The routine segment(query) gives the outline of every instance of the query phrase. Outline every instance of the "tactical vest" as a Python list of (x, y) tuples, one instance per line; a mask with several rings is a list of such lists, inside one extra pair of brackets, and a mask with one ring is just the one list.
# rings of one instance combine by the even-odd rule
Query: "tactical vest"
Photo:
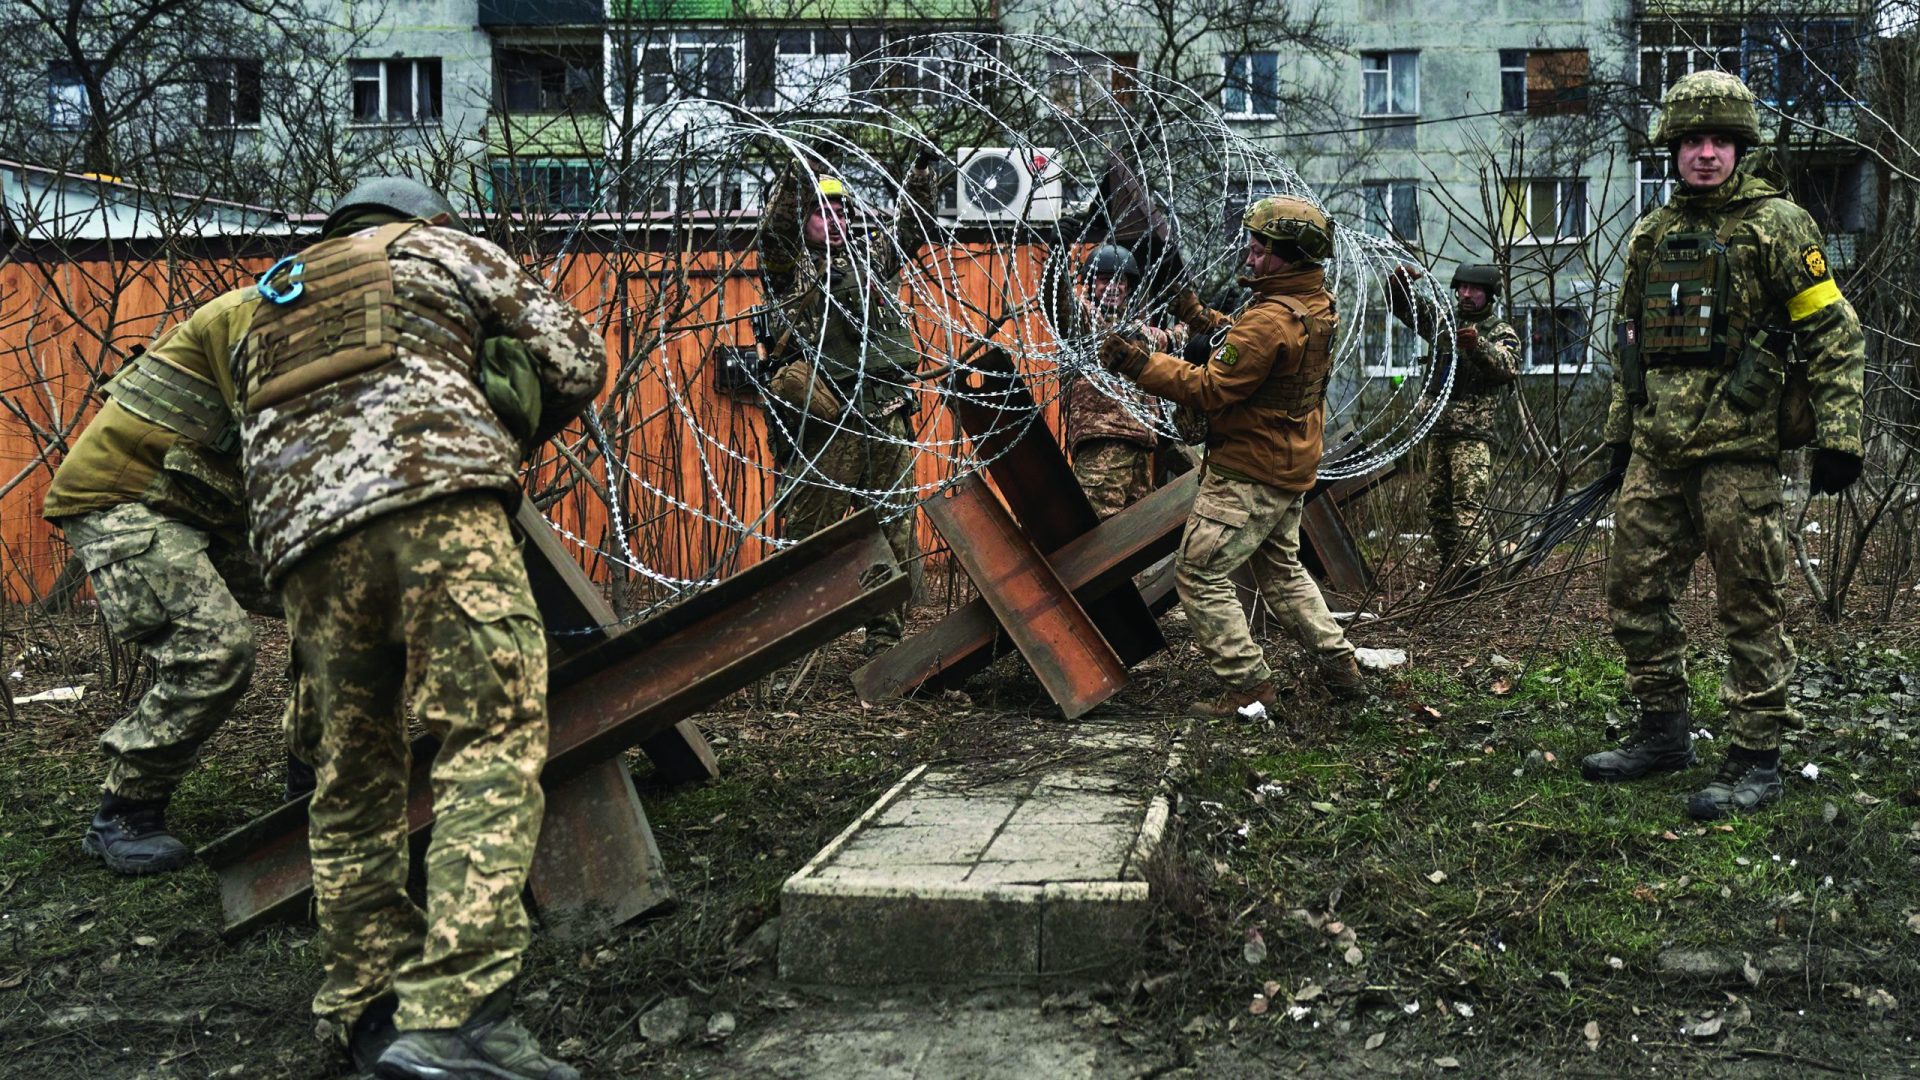
[(394, 360), (403, 339), (411, 353), (441, 358), (470, 373), (476, 369), (476, 344), (471, 328), (442, 308), (445, 298), (416, 294), (394, 283), (390, 253), (393, 244), (422, 221), (387, 224), (371, 231), (323, 241), (304, 250), (297, 263), (280, 263), (264, 282), (284, 296), (296, 281), (304, 287), (291, 302), (276, 302), (271, 296), (259, 306), (251, 325), (245, 371), (236, 373), (236, 385), (247, 414), (277, 406)]
[(1727, 216), (1716, 231), (1669, 229), (1656, 238), (1639, 299), (1639, 352), (1646, 367), (1678, 366), (1725, 367), (1740, 355), (1750, 329), (1746, 314), (1732, 310), (1739, 298), (1733, 292), (1727, 243), (1743, 220), (1760, 203), (1754, 202)]
[(170, 364), (149, 352), (141, 352), (124, 365), (103, 391), (129, 413), (221, 454), (231, 453), (237, 445), (237, 425), (215, 382)]
[(1306, 333), (1300, 364), (1296, 369), (1284, 374), (1271, 374), (1251, 396), (1251, 402), (1260, 407), (1276, 410), (1294, 420), (1304, 420), (1324, 402), (1332, 368), (1331, 346), (1334, 333), (1334, 321), (1328, 317), (1310, 315), (1305, 304), (1297, 297), (1283, 295), (1272, 297), (1303, 322)]

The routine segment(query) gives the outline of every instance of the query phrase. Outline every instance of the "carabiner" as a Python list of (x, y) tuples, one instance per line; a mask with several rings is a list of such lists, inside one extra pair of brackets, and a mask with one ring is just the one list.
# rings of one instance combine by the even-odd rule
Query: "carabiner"
[[(275, 263), (258, 281), (257, 290), (264, 299), (278, 305), (291, 304), (304, 293), (304, 263), (297, 254), (284, 257)], [(292, 287), (283, 292), (274, 287), (272, 280), (281, 269), (290, 265), (288, 281)]]

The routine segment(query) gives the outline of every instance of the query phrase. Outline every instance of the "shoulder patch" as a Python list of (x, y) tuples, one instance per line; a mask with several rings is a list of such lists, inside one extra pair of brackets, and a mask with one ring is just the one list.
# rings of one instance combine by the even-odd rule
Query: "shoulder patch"
[(1802, 264), (1812, 279), (1819, 280), (1827, 277), (1829, 269), (1826, 259), (1817, 244), (1808, 244), (1802, 251), (1800, 257)]
[(1214, 360), (1224, 367), (1233, 367), (1237, 362), (1238, 357), (1237, 348), (1233, 343), (1227, 342), (1215, 353)]

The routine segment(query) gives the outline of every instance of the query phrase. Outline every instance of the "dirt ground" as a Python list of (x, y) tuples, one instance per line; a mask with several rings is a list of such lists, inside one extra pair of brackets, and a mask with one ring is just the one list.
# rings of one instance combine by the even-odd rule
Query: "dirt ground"
[[(1785, 804), (1727, 827), (1695, 827), (1679, 805), (1710, 769), (1620, 789), (1581, 784), (1576, 762), (1630, 714), (1592, 570), (1506, 594), (1355, 622), (1356, 644), (1408, 649), (1412, 663), (1380, 678), (1376, 701), (1336, 709), (1309, 680), (1286, 697), (1273, 725), (1190, 727), (1177, 714), (1211, 685), (1177, 614), (1162, 621), (1171, 642), (1101, 714), (1163, 729), (1186, 749), (1174, 787), (1178, 844), (1154, 877), (1160, 908), (1134, 971), (1111, 982), (1033, 988), (924, 987), (861, 992), (783, 985), (772, 969), (780, 883), (910, 767), (926, 761), (996, 760), (1046, 747), (1061, 723), (1015, 657), (943, 697), (864, 707), (847, 686), (859, 635), (833, 643), (698, 718), (721, 758), (722, 777), (698, 788), (664, 788), (637, 756), (633, 766), (678, 899), (673, 909), (583, 949), (538, 938), (520, 986), (521, 1014), (547, 1044), (594, 1076), (1537, 1076), (1920, 1076), (1920, 635), (1910, 621), (1865, 619), (1830, 629), (1797, 602), (1792, 626), (1805, 654)], [(116, 880), (78, 848), (99, 780), (94, 740), (140, 685), (128, 657), (107, 651), (92, 617), (26, 619), (7, 613), (4, 674), (15, 698), (59, 686), (87, 686), (81, 702), (21, 704), (0, 730), (0, 1077), (329, 1077), (343, 1074), (306, 1007), (321, 967), (310, 928), (287, 925), (224, 941), (211, 874), (200, 867), (156, 879)], [(273, 806), (280, 786), (280, 628), (263, 621), (260, 676), (174, 804), (175, 829), (198, 846)], [(1686, 606), (1695, 648), (1696, 724), (1713, 731), (1720, 655), (1704, 578)], [(1274, 644), (1277, 668), (1299, 669), (1292, 646)]]

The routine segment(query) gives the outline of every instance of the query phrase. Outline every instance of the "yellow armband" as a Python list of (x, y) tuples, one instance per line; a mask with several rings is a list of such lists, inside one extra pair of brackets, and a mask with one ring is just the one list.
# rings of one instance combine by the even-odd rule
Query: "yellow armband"
[(1788, 312), (1791, 320), (1796, 323), (1829, 306), (1844, 299), (1835, 281), (1828, 279), (1817, 283), (1794, 296), (1788, 300)]

